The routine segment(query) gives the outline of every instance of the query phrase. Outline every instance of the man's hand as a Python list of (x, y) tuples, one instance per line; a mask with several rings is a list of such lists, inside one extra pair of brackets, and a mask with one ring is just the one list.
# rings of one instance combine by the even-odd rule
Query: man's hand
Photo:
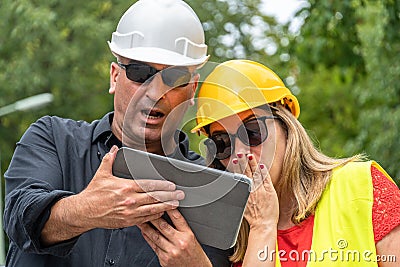
[(205, 253), (185, 220), (179, 211), (175, 209), (175, 210), (166, 211), (175, 226), (175, 228), (167, 223), (164, 219), (160, 218), (150, 222), (157, 229), (155, 229), (148, 224), (143, 224), (137, 226), (142, 230), (142, 234), (145, 239), (158, 256), (161, 266), (165, 267), (176, 266), (213, 266)]
[(164, 212), (176, 208), (180, 201), (185, 197), (183, 191), (176, 190), (176, 186), (171, 182), (160, 180), (135, 180), (123, 179), (113, 176), (112, 171), (112, 167), (117, 151), (117, 147), (113, 147), (110, 152), (105, 155), (95, 175), (85, 190), (78, 194), (61, 199), (52, 207), (50, 217), (42, 231), (41, 240), (46, 246), (70, 239), (94, 228), (110, 228), (110, 229), (127, 227), (153, 220), (161, 217)]
[(175, 190), (176, 186), (171, 182), (160, 180), (132, 180), (119, 178), (112, 175), (112, 166), (117, 151), (113, 151), (105, 156), (100, 166), (93, 179), (85, 190), (78, 195), (82, 202), (87, 208), (85, 218), (92, 227), (101, 228), (118, 228), (127, 227), (138, 224), (161, 217), (164, 211), (176, 208), (179, 204), (178, 200), (182, 200), (185, 197), (183, 191)]

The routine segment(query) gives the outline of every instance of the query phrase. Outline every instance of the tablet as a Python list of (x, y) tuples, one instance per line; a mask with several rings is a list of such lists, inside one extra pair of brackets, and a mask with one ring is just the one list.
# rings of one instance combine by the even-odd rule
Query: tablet
[(113, 174), (118, 177), (130, 179), (165, 179), (176, 184), (177, 188), (185, 192), (185, 199), (181, 201), (178, 209), (185, 218), (199, 242), (203, 244), (222, 249), (226, 249), (230, 248), (235, 244), (251, 187), (252, 181), (247, 176), (214, 169), (184, 161), (179, 160), (145, 152), (129, 148), (123, 147), (117, 153), (113, 166)]

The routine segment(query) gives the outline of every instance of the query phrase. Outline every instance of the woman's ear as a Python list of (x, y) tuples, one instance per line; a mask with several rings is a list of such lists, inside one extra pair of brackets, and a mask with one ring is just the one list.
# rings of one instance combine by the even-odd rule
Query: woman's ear
[(110, 94), (114, 94), (115, 93), (115, 89), (117, 80), (117, 78), (120, 72), (119, 71), (119, 67), (116, 62), (112, 62), (110, 66), (110, 87), (109, 92)]

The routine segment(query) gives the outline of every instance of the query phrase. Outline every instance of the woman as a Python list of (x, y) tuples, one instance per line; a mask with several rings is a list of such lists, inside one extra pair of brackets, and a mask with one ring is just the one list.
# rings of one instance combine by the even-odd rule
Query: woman
[[(219, 65), (206, 79), (199, 91), (198, 102), (197, 125), (192, 131), (199, 131), (208, 136), (206, 142), (212, 167), (237, 172), (242, 172), (254, 180), (254, 189), (250, 195), (234, 253), (231, 258), (234, 266), (385, 266), (399, 266), (400, 258), (400, 192), (387, 173), (374, 161), (365, 161), (361, 155), (341, 159), (331, 158), (318, 151), (297, 119), (300, 111), (297, 99), (284, 85), (280, 78), (273, 71), (258, 63), (245, 60), (232, 60)], [(397, 257), (397, 262), (387, 262), (395, 260), (393, 256)]]

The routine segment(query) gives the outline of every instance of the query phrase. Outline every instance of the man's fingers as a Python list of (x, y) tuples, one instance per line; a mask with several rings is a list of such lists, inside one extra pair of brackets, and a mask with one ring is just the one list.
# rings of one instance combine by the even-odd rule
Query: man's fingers
[(143, 192), (162, 191), (173, 191), (176, 189), (176, 185), (173, 183), (169, 181), (163, 180), (135, 180), (136, 186), (135, 191), (138, 192)]
[(184, 195), (183, 191), (179, 190), (171, 192), (165, 191), (159, 191), (148, 193), (138, 193), (137, 196), (138, 196), (136, 200), (133, 204), (137, 206), (148, 205), (159, 203), (168, 203), (172, 201), (175, 201), (179, 206), (179, 201), (184, 199)]
[(99, 167), (99, 170), (102, 170), (107, 172), (112, 173), (112, 166), (114, 162), (118, 149), (118, 147), (114, 145), (110, 150), (103, 158)]
[(191, 230), (185, 219), (182, 215), (177, 209), (173, 209), (173, 210), (166, 211), (171, 220), (175, 228), (162, 218), (157, 219), (150, 222), (157, 228), (157, 230), (164, 236), (173, 243), (174, 239), (174, 235), (178, 232), (184, 232), (191, 231)]
[(140, 214), (140, 216), (147, 216), (164, 212), (170, 210), (175, 209), (179, 206), (179, 202), (174, 200), (175, 201), (170, 201), (159, 203), (148, 205), (143, 205), (137, 208), (136, 210), (136, 214)]
[[(166, 222), (166, 221), (160, 218), (152, 221), (148, 223), (143, 224), (139, 227), (141, 231), (143, 236), (156, 253), (163, 251), (168, 253), (168, 249), (171, 245), (169, 241), (165, 238), (163, 233), (159, 231), (157, 226), (160, 222), (168, 224)], [(150, 223), (154, 225), (156, 229), (153, 228), (150, 224)]]
[(144, 198), (145, 203), (149, 203), (164, 202), (174, 200), (179, 200), (177, 201), (183, 200), (185, 196), (184, 192), (180, 190), (175, 190), (177, 191), (158, 191), (146, 193), (142, 193), (145, 194), (145, 200)]
[[(172, 243), (174, 240), (174, 236), (177, 230), (166, 221), (162, 218), (161, 218), (151, 221), (151, 223), (166, 239), (171, 241)], [(159, 246), (162, 248), (163, 248), (163, 246)]]
[(167, 211), (167, 213), (171, 220), (174, 225), (178, 231), (186, 231), (190, 229), (189, 224), (188, 226), (187, 222), (180, 212), (176, 209), (171, 210)]
[(145, 240), (157, 255), (158, 255), (159, 252), (157, 246), (147, 235), (147, 234), (142, 231), (142, 235)]
[(144, 223), (136, 226), (138, 226), (138, 227), (141, 231), (143, 237), (150, 246), (154, 251), (157, 255), (158, 254), (159, 250), (156, 244), (151, 237), (156, 231), (148, 224), (150, 223)]
[(138, 225), (143, 224), (147, 222), (161, 218), (164, 213), (165, 212), (160, 212), (162, 213), (150, 214), (152, 215), (142, 216), (137, 218), (137, 222), (136, 224)]

